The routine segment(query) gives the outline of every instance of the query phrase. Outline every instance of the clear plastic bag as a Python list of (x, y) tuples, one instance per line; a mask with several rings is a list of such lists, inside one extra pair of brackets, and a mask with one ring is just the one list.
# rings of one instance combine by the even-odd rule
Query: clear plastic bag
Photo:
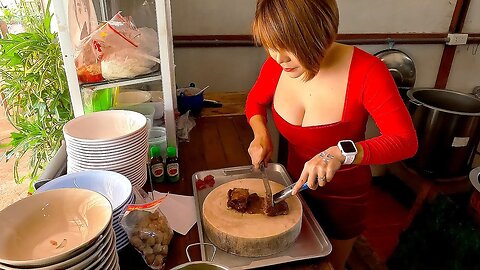
[[(79, 78), (82, 82), (93, 82), (108, 79), (131, 78), (140, 75), (152, 72), (158, 67), (157, 63), (160, 63), (157, 37), (157, 33), (152, 28), (143, 28), (137, 29), (135, 25), (130, 17), (124, 17), (118, 12), (112, 19), (101, 25), (85, 39), (77, 49), (76, 54), (76, 59), (77, 71)], [(94, 74), (91, 76), (83, 76), (83, 72), (89, 74), (92, 70)]]
[(130, 242), (138, 252), (140, 252), (146, 263), (150, 268), (155, 270), (164, 269), (166, 256), (168, 255), (168, 246), (173, 236), (173, 231), (169, 225), (165, 216), (158, 208), (159, 205), (165, 197), (160, 199), (146, 204), (138, 205), (128, 205), (126, 211), (122, 218), (121, 223), (127, 234)]

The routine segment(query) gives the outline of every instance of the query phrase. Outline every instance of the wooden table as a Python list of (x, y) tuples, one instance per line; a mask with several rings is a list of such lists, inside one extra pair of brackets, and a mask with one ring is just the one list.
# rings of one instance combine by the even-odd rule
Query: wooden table
[[(180, 168), (182, 180), (173, 184), (159, 184), (154, 187), (157, 191), (186, 195), (193, 195), (192, 183), (191, 178), (194, 173), (199, 171), (251, 164), (247, 150), (253, 135), (244, 115), (236, 115), (232, 116), (202, 117), (196, 119), (196, 126), (191, 130), (189, 142), (181, 142), (179, 146)], [(166, 269), (170, 269), (178, 265), (188, 262), (185, 252), (186, 245), (199, 242), (198, 227), (195, 225), (184, 237), (176, 232), (169, 246), (169, 252), (166, 263)], [(148, 269), (140, 255), (129, 245), (119, 253), (121, 269), (133, 269), (137, 270)], [(263, 269), (331, 269), (323, 258), (319, 258), (262, 268)], [(201, 260), (200, 248), (194, 246), (190, 251), (193, 260)]]

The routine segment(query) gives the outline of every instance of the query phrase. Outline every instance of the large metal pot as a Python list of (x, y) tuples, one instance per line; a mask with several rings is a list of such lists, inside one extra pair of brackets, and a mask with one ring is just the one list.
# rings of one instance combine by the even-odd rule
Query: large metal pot
[(227, 270), (229, 269), (225, 267), (211, 262), (203, 261), (195, 261), (191, 262), (188, 262), (184, 264), (172, 268), (172, 270)]
[(418, 137), (419, 147), (417, 154), (405, 162), (424, 176), (439, 179), (446, 179), (468, 175), (473, 161), (475, 151), (480, 139), (480, 100), (473, 95), (466, 94), (444, 89), (412, 89), (406, 92), (409, 99), (408, 106)]
[[(227, 267), (217, 264), (213, 262), (216, 252), (216, 248), (213, 244), (209, 243), (194, 243), (187, 246), (185, 251), (189, 262), (183, 264), (175, 267), (170, 270), (230, 270)], [(206, 261), (192, 261), (189, 251), (190, 248), (197, 245), (204, 246), (210, 246), (212, 249), (212, 254), (210, 259)]]

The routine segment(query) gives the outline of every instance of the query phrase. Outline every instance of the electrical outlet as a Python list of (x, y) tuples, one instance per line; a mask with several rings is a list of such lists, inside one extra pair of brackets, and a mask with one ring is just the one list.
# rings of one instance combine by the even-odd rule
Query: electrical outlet
[(468, 35), (469, 34), (448, 34), (448, 42), (445, 44), (450, 45), (464, 45), (467, 43)]

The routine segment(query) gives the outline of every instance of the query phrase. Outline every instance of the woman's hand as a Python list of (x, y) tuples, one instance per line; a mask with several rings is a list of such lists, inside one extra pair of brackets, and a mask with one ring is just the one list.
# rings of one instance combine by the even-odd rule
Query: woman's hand
[(309, 188), (315, 190), (319, 186), (323, 186), (332, 180), (337, 170), (340, 168), (344, 161), (345, 157), (341, 153), (340, 149), (336, 146), (333, 146), (318, 154), (311, 159), (305, 163), (303, 170), (299, 179), (293, 189), (292, 194), (294, 195), (298, 193), (298, 191), (305, 182), (309, 182), (308, 183)]
[(251, 158), (252, 162), (253, 166), (254, 165), (256, 169), (262, 161), (265, 165), (268, 163), (271, 157), (273, 150), (270, 134), (266, 133), (266, 134), (255, 136), (250, 145), (248, 149), (248, 152)]

